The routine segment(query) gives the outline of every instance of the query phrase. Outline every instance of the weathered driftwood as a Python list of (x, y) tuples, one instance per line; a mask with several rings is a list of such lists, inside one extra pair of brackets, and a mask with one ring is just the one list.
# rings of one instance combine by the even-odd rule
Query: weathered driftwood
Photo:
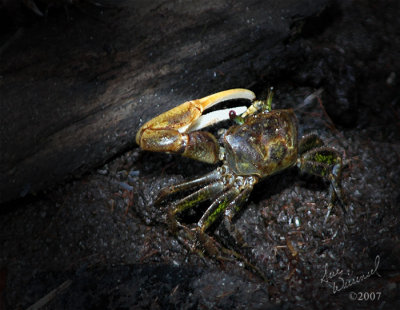
[(74, 14), (72, 20), (55, 20), (50, 10), (48, 20), (21, 29), (3, 43), (0, 58), (0, 145), (1, 149), (0, 184), (0, 202), (8, 201), (32, 192), (36, 192), (63, 180), (68, 176), (80, 174), (102, 163), (122, 150), (134, 145), (134, 137), (139, 126), (152, 117), (184, 101), (206, 95), (218, 90), (236, 87), (247, 87), (258, 76), (265, 75), (274, 58), (284, 50), (284, 43), (291, 35), (290, 27), (294, 20), (316, 14), (327, 5), (327, 0), (312, 1), (306, 0), (266, 1), (257, 0), (237, 1), (220, 0), (206, 1), (157, 1), (129, 1), (119, 4), (119, 8), (106, 9)]

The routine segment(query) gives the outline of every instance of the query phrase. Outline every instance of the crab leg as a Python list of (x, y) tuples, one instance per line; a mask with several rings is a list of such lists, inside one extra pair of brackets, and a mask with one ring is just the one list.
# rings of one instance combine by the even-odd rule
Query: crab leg
[(186, 197), (183, 198), (176, 203), (172, 205), (172, 207), (169, 212), (168, 217), (168, 223), (170, 227), (171, 231), (175, 231), (177, 224), (176, 215), (202, 202), (214, 197), (219, 193), (224, 190), (225, 185), (223, 181), (218, 181), (210, 184), (202, 188)]
[(222, 169), (218, 168), (201, 177), (181, 183), (163, 188), (158, 195), (158, 196), (154, 204), (156, 205), (160, 203), (162, 201), (168, 196), (172, 194), (187, 190), (207, 183), (210, 183), (217, 180), (221, 178), (221, 170)]
[(205, 232), (211, 224), (213, 224), (218, 217), (223, 214), (226, 209), (231, 201), (239, 194), (239, 190), (233, 186), (225, 192), (218, 197), (208, 208), (201, 218), (197, 224), (201, 232)]
[(323, 140), (315, 133), (311, 133), (301, 137), (303, 138), (299, 141), (298, 152), (300, 156), (304, 154), (309, 151), (318, 147), (322, 147), (324, 144)]
[(224, 213), (224, 219), (223, 223), (225, 228), (235, 240), (236, 244), (244, 248), (244, 243), (243, 239), (240, 234), (237, 230), (232, 222), (234, 215), (238, 213), (247, 200), (251, 193), (254, 185), (252, 184), (245, 188), (234, 200), (230, 202)]
[(346, 213), (346, 209), (343, 202), (343, 197), (342, 197), (340, 181), (342, 165), (342, 159), (340, 153), (332, 149), (324, 147), (318, 147), (302, 154), (297, 164), (301, 171), (322, 177), (330, 181), (330, 202), (328, 206), (328, 211), (325, 218), (325, 222), (327, 221), (335, 200), (338, 200), (344, 213)]
[(250, 176), (245, 179), (240, 180), (241, 186), (234, 185), (231, 187), (217, 198), (206, 211), (198, 222), (199, 232), (204, 233), (215, 221), (219, 216), (223, 215), (223, 222), (226, 229), (234, 234), (236, 238), (236, 244), (242, 244), (237, 240), (242, 240), (242, 238), (237, 238), (238, 234), (232, 223), (233, 218), (236, 213), (240, 211), (241, 208), (247, 200), (255, 185), (258, 181), (257, 177)]
[(210, 206), (197, 224), (198, 228), (197, 232), (199, 240), (207, 240), (207, 234), (204, 232), (216, 221), (218, 217), (223, 216), (223, 225), (229, 236), (233, 239), (235, 246), (239, 248), (243, 248), (246, 246), (241, 235), (237, 230), (232, 222), (234, 216), (241, 208), (247, 200), (253, 188), (253, 184), (249, 184), (244, 189), (240, 189), (233, 186), (217, 198)]
[(205, 110), (220, 102), (235, 99), (243, 99), (252, 100), (256, 97), (252, 91), (245, 89), (232, 89), (213, 94), (203, 98), (186, 102), (154, 118), (143, 125), (139, 130), (136, 136), (136, 142), (144, 150), (163, 152), (179, 153), (186, 157), (210, 163), (216, 163), (219, 159), (219, 145), (215, 137), (211, 134), (207, 132), (197, 131), (189, 132), (191, 127), (202, 114)]

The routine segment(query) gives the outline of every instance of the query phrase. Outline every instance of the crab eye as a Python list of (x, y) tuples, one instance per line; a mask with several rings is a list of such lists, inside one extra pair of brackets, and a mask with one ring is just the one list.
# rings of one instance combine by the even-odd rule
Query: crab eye
[(230, 110), (229, 112), (229, 116), (230, 120), (237, 124), (238, 125), (242, 125), (244, 123), (244, 119), (241, 116), (237, 115), (236, 111), (234, 110)]

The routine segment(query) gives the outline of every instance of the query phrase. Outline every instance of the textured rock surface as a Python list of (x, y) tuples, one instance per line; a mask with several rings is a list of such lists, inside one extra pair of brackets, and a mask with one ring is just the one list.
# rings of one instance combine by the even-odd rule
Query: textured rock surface
[(284, 43), (291, 35), (290, 27), (294, 20), (314, 15), (321, 11), (328, 1), (292, 1), (274, 2), (250, 0), (232, 5), (229, 0), (195, 2), (166, 1), (124, 1), (111, 8), (92, 9), (83, 12), (73, 7), (69, 9), (73, 18), (69, 22), (63, 10), (58, 11), (50, 10), (47, 20), (17, 29), (12, 37), (5, 35), (0, 61), (1, 147), (0, 203), (21, 196), (38, 191), (71, 176), (79, 175), (100, 164), (133, 144), (135, 133), (142, 122), (184, 101), (203, 96), (218, 90), (236, 87), (246, 87), (259, 76), (268, 74), (267, 66), (274, 67), (273, 59), (284, 51)]

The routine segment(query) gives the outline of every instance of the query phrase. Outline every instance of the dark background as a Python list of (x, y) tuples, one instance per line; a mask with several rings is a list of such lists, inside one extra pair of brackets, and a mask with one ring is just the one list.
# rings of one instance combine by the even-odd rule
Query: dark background
[[(50, 309), (133, 308), (260, 308), (374, 308), (391, 309), (399, 304), (400, 249), (399, 238), (400, 109), (399, 105), (400, 29), (398, 1), (230, 1), (101, 1), (35, 1), (44, 16), (40, 16), (27, 7), (25, 2), (1, 0), (0, 9), (0, 308), (21, 309), (33, 305)], [(136, 131), (145, 121), (187, 100), (199, 98), (220, 90), (238, 87), (250, 88), (262, 99), (271, 85), (276, 91), (272, 108), (295, 108), (299, 121), (300, 134), (315, 131), (331, 146), (343, 152), (346, 164), (343, 171), (342, 182), (348, 214), (335, 207), (325, 225), (324, 220), (329, 199), (327, 183), (291, 169), (261, 182), (255, 188), (244, 211), (237, 218), (236, 225), (251, 248), (251, 260), (266, 280), (238, 259), (227, 254), (221, 260), (189, 251), (180, 237), (171, 235), (165, 223), (165, 209), (152, 207), (152, 203), (160, 188), (207, 172), (215, 167), (168, 155), (140, 151), (134, 142)], [(367, 274), (375, 265), (378, 256), (377, 274), (337, 293), (323, 280), (325, 271), (341, 271), (349, 278)], [(381, 292), (380, 301), (353, 301), (349, 292)], [(219, 242), (224, 242), (217, 226), (210, 234)]]

